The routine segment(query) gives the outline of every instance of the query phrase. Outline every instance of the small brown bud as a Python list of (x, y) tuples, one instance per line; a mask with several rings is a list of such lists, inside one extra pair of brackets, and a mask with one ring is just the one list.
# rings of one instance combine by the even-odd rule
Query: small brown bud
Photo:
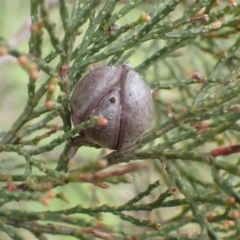
[(27, 70), (30, 71), (35, 71), (37, 68), (37, 64), (33, 62), (28, 62), (30, 63), (26, 65)]
[(7, 48), (3, 47), (0, 47), (0, 56), (4, 56), (8, 54), (8, 52)]
[(143, 12), (140, 17), (141, 21), (146, 22), (150, 22), (151, 20), (151, 19), (150, 15), (149, 15), (144, 12)]
[(170, 192), (172, 193), (176, 193), (178, 189), (174, 187), (172, 188), (171, 188)]
[(192, 76), (193, 78), (197, 80), (197, 82), (204, 82), (202, 76), (199, 72), (194, 72)]
[(108, 162), (104, 159), (102, 159), (98, 161), (98, 164), (99, 168), (106, 168), (108, 166)]
[(48, 87), (48, 91), (50, 92), (54, 92), (56, 88), (56, 85), (54, 84), (49, 84)]
[(214, 28), (217, 29), (221, 28), (222, 26), (222, 25), (221, 21), (217, 21), (213, 23)]
[(233, 221), (228, 221), (230, 220), (226, 221), (223, 223), (223, 227), (226, 229), (231, 228), (229, 227), (234, 227), (235, 226), (235, 222)]
[(18, 61), (21, 66), (25, 66), (29, 63), (29, 59), (25, 56), (24, 55), (20, 55), (18, 58)]
[(53, 108), (54, 104), (53, 101), (49, 100), (48, 99), (45, 103), (45, 107), (48, 109), (49, 109)]
[(48, 205), (49, 205), (50, 201), (50, 199), (46, 197), (44, 197), (41, 199), (39, 200), (43, 203), (41, 204)]
[(227, 5), (231, 8), (233, 8), (237, 7), (237, 4), (235, 0), (229, 0), (229, 4)]
[(44, 189), (49, 190), (50, 190), (54, 187), (53, 186), (51, 182), (48, 182), (44, 183)]
[(231, 213), (231, 217), (235, 220), (240, 219), (240, 211), (238, 210), (233, 210)]
[(32, 50), (30, 50), (29, 53), (30, 56), (35, 57), (35, 52)]
[(39, 21), (41, 22), (38, 22), (38, 26), (39, 28), (43, 28), (45, 25), (43, 21)]
[(108, 121), (107, 119), (103, 117), (99, 117), (97, 121), (97, 124), (104, 127), (105, 126), (107, 125)]
[(30, 31), (33, 33), (37, 33), (39, 31), (39, 27), (38, 24), (32, 24), (30, 27)]
[(30, 72), (29, 75), (31, 80), (36, 81), (36, 80), (38, 76), (38, 71), (36, 70), (34, 70)]
[(215, 212), (212, 212), (207, 215), (207, 220), (210, 222), (214, 220), (217, 215)]
[(236, 199), (235, 198), (231, 196), (232, 197), (228, 197), (227, 201), (228, 205), (232, 206), (235, 205), (236, 201)]
[(10, 191), (14, 191), (18, 188), (15, 187), (17, 186), (13, 184), (13, 182), (12, 178), (8, 178), (7, 180), (7, 184), (6, 185), (8, 190)]
[(53, 191), (50, 191), (46, 192), (46, 197), (50, 198), (54, 198), (55, 197), (55, 193)]

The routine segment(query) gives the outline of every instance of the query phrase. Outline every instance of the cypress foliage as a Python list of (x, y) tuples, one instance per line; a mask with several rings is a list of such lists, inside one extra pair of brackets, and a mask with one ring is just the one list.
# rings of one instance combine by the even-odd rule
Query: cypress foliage
[[(235, 1), (198, 0), (194, 1), (156, 1), (132, 0), (126, 1), (112, 0), (104, 1), (92, 0), (58, 1), (30, 0), (26, 5), (30, 14), (16, 35), (12, 39), (0, 32), (0, 69), (2, 82), (12, 82), (5, 91), (0, 110), (3, 123), (0, 135), (0, 179), (1, 183), (0, 198), (0, 239), (101, 239), (112, 240), (116, 239), (141, 240), (149, 239), (180, 240), (202, 240), (239, 239), (240, 231), (240, 187), (239, 139), (240, 99), (240, 48), (240, 8)], [(98, 123), (101, 119), (94, 117), (85, 122), (73, 127), (70, 119), (69, 100), (76, 83), (92, 68), (109, 65), (122, 64), (128, 61), (153, 90), (154, 115), (151, 127), (131, 150), (119, 152), (102, 149), (78, 136), (79, 132)], [(18, 87), (24, 97), (19, 100), (12, 91)], [(19, 68), (27, 81), (21, 84), (22, 78), (18, 76)], [(23, 50), (18, 46), (22, 40), (29, 50)], [(14, 72), (14, 79), (8, 78), (8, 71)], [(21, 109), (14, 110), (15, 102)], [(14, 116), (14, 111), (20, 112), (18, 116)]]

